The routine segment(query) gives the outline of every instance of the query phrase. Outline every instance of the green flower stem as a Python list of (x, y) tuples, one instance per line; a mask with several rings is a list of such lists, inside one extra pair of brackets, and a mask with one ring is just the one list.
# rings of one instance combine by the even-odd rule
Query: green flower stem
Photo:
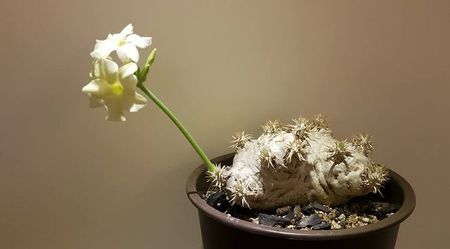
[(172, 112), (159, 98), (144, 85), (140, 81), (136, 86), (143, 91), (145, 95), (149, 97), (174, 123), (189, 142), (206, 165), (208, 170), (212, 172), (216, 171), (216, 166), (211, 162), (195, 140), (188, 131)]

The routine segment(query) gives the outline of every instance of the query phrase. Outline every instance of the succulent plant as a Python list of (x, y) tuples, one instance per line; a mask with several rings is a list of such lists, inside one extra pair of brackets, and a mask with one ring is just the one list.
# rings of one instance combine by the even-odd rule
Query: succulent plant
[[(367, 155), (374, 149), (369, 135), (359, 135), (353, 138), (352, 142), (340, 141), (334, 138), (325, 120), (320, 115), (310, 120), (303, 118), (294, 119), (293, 123), (285, 126), (278, 121), (270, 121), (263, 125), (263, 133), (257, 140), (243, 132), (233, 135), (232, 147), (238, 149), (232, 166), (214, 165), (187, 129), (175, 115), (144, 83), (156, 57), (156, 49), (152, 49), (143, 67), (138, 67), (139, 53), (136, 47), (143, 48), (150, 46), (152, 38), (140, 36), (133, 33), (133, 27), (130, 23), (120, 33), (108, 35), (105, 40), (97, 40), (91, 56), (93, 60), (93, 70), (90, 75), (90, 82), (82, 89), (90, 98), (91, 107), (104, 106), (108, 112), (106, 120), (117, 121), (125, 121), (125, 112), (136, 112), (147, 104), (147, 97), (154, 102), (170, 119), (185, 137), (202, 160), (207, 169), (207, 174), (212, 188), (224, 190), (232, 203), (251, 208), (264, 209), (293, 204), (300, 204), (314, 201), (331, 205), (343, 203), (353, 197), (377, 191), (387, 179), (387, 169), (371, 161)], [(114, 51), (120, 61), (116, 63), (111, 55)], [(143, 94), (138, 93), (138, 88)]]
[(209, 174), (216, 188), (224, 190), (233, 204), (256, 209), (269, 209), (288, 205), (303, 204), (316, 201), (322, 204), (337, 205), (344, 203), (354, 197), (378, 191), (382, 185), (388, 178), (388, 170), (380, 164), (374, 163), (367, 155), (374, 149), (369, 135), (356, 135), (351, 142), (344, 140), (339, 140), (334, 137), (325, 119), (319, 115), (310, 120), (303, 118), (294, 119), (292, 124), (284, 125), (277, 121), (270, 121), (263, 125), (263, 134), (255, 140), (243, 132), (233, 137), (233, 147), (237, 149), (232, 165), (225, 167), (221, 166), (218, 170)]

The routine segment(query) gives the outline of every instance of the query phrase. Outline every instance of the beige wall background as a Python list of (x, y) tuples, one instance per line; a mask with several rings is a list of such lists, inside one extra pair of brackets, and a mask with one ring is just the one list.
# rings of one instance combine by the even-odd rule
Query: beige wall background
[(88, 108), (87, 97), (79, 91), (87, 81), (90, 68), (90, 53), (96, 39), (102, 39), (110, 32), (118, 32), (128, 23), (133, 23), (137, 33), (152, 36), (160, 54), (151, 72), (150, 86), (179, 116), (211, 157), (228, 153), (230, 136), (241, 129), (259, 135), (261, 124), (270, 119), (289, 120), (300, 115), (325, 114), (338, 136), (344, 138), (361, 131), (373, 133), (377, 147), (374, 157), (405, 177), (415, 188), (418, 203), (414, 215), (402, 224), (397, 248), (449, 248), (450, 172), (449, 148), (450, 104), (450, 1), (249, 1), (115, 1), (111, 0), (91, 1), (11, 1), (1, 0), (0, 5), (1, 54), (0, 144), (0, 249), (69, 249), (178, 248), (199, 249), (201, 244), (196, 211), (185, 196), (184, 187), (189, 173), (202, 162), (168, 119), (152, 104), (137, 114), (128, 115), (127, 123), (104, 122), (105, 110)]

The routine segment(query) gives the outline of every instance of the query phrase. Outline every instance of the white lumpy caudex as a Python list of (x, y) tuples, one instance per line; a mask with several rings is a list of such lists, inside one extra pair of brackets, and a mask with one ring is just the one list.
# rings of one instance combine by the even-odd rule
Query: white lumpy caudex
[(311, 120), (300, 118), (294, 120), (293, 124), (284, 126), (277, 121), (270, 121), (263, 126), (264, 133), (258, 139), (253, 139), (244, 133), (240, 133), (233, 137), (233, 147), (238, 149), (231, 166), (219, 167), (217, 171), (209, 174), (214, 187), (224, 190), (232, 203), (254, 209), (269, 209), (288, 205), (305, 204), (314, 201), (324, 204), (337, 205), (344, 203), (354, 197), (378, 191), (388, 177), (388, 171), (384, 166), (374, 163), (367, 155), (374, 149), (369, 135), (358, 135), (350, 142), (334, 138), (324, 119), (320, 115)]

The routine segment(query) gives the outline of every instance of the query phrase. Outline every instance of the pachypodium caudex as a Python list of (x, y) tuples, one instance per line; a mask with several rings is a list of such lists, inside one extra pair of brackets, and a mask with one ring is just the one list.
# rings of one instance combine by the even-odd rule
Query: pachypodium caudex
[(237, 151), (232, 165), (226, 167), (222, 166), (219, 174), (210, 175), (214, 184), (213, 187), (219, 187), (228, 194), (230, 200), (235, 204), (257, 209), (269, 209), (288, 205), (305, 204), (314, 201), (324, 204), (333, 205), (341, 204), (354, 197), (379, 191), (382, 185), (388, 179), (388, 170), (383, 166), (372, 161), (367, 155), (374, 149), (369, 135), (358, 135), (351, 141), (335, 139), (324, 118), (319, 115), (310, 120), (303, 118), (294, 119), (292, 124), (284, 125), (277, 121), (270, 121), (263, 125), (263, 133), (258, 139), (252, 139), (243, 133), (239, 136), (234, 136), (232, 142)]

